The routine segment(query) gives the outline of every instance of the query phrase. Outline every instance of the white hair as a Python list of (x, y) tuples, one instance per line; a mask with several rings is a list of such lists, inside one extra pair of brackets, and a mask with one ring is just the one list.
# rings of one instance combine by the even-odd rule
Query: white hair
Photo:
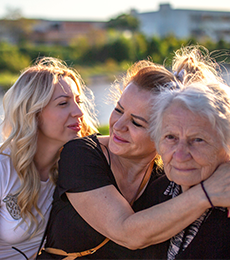
[(221, 139), (223, 146), (228, 154), (230, 154), (230, 87), (222, 83), (218, 83), (210, 84), (206, 82), (198, 82), (187, 85), (178, 84), (176, 88), (169, 87), (167, 88), (161, 88), (161, 91), (159, 95), (153, 94), (153, 98), (149, 129), (151, 138), (154, 140), (157, 150), (160, 150), (158, 149), (161, 133), (163, 116), (165, 111), (172, 103), (176, 102), (180, 102), (192, 112), (196, 114), (197, 113), (201, 116), (207, 118), (212, 125), (217, 131)]

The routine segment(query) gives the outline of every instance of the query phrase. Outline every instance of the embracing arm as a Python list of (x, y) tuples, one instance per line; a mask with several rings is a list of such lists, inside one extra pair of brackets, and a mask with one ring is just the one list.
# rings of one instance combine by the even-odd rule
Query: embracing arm
[[(74, 181), (76, 186), (79, 186), (78, 191), (66, 192), (68, 198), (72, 205), (85, 221), (101, 234), (121, 245), (131, 249), (143, 248), (150, 245), (162, 242), (172, 237), (197, 219), (210, 205), (202, 189), (200, 183), (173, 199), (136, 213), (132, 209), (129, 204), (113, 185), (102, 185), (98, 188), (80, 191), (80, 188), (90, 183), (94, 182), (92, 171), (96, 169), (95, 164), (96, 157), (92, 153), (93, 159), (93, 163), (92, 167), (87, 167), (88, 171), (86, 171), (86, 165), (75, 158), (82, 158), (82, 154), (84, 150), (79, 143), (77, 144), (79, 154), (73, 153), (75, 145), (69, 147), (69, 153), (64, 153), (60, 165), (60, 173), (59, 177), (64, 176), (62, 184), (67, 179), (66, 174), (72, 174), (71, 182)], [(226, 207), (230, 206), (230, 163), (220, 167), (210, 178), (204, 182), (205, 187), (214, 205)], [(87, 182), (83, 182), (80, 178), (76, 178), (76, 168), (78, 173), (83, 171), (83, 175)], [(103, 168), (97, 172), (97, 176), (103, 172)], [(101, 182), (105, 181), (105, 176), (101, 175)], [(62, 172), (62, 163), (65, 168)]]
[(209, 206), (205, 196), (200, 186), (194, 187), (186, 192), (175, 198), (145, 210), (134, 213), (127, 201), (121, 196), (114, 186), (111, 185), (90, 191), (78, 193), (66, 193), (71, 203), (78, 212), (95, 230), (119, 244), (128, 248), (133, 249), (141, 248), (164, 241), (176, 234), (191, 223), (201, 215)]

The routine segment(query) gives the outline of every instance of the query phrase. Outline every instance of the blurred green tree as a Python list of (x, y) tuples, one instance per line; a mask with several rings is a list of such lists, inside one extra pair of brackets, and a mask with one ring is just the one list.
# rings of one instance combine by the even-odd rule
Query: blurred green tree
[(111, 28), (122, 31), (129, 30), (133, 32), (138, 30), (140, 25), (140, 24), (139, 20), (135, 17), (131, 15), (127, 14), (122, 14), (114, 18), (110, 19), (107, 23), (106, 27), (109, 28)]

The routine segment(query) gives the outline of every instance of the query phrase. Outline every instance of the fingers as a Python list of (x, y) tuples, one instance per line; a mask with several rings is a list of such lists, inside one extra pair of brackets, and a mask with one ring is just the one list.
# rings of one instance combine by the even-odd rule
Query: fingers
[(214, 206), (227, 207), (230, 209), (230, 164), (229, 162), (219, 166), (216, 170), (213, 175), (212, 175), (206, 180), (205, 181), (205, 187), (210, 198)]

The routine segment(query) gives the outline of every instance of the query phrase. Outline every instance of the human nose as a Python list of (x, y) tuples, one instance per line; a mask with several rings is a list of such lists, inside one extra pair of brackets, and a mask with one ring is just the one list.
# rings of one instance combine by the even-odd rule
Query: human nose
[(83, 112), (78, 103), (74, 103), (71, 113), (72, 116), (75, 117), (82, 117), (83, 116)]
[(125, 116), (121, 116), (115, 123), (113, 127), (116, 131), (126, 131), (127, 129), (127, 123), (124, 117)]
[(173, 152), (173, 157), (176, 161), (181, 162), (188, 161), (191, 157), (191, 155), (189, 149), (189, 144), (187, 142), (183, 141), (179, 141), (175, 147), (174, 154)]

